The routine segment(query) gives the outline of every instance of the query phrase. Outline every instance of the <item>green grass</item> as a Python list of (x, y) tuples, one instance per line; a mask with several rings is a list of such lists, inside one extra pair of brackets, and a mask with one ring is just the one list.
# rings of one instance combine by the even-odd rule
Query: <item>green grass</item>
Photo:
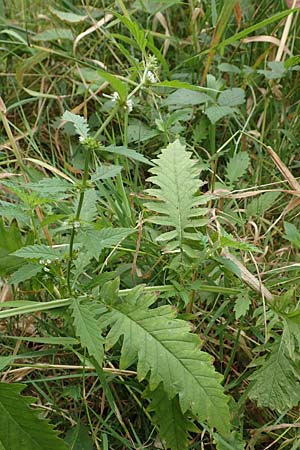
[[(153, 308), (170, 305), (202, 340), (202, 350), (213, 357), (215, 370), (225, 376), (222, 385), (229, 396), (232, 430), (231, 438), (209, 427), (205, 420), (199, 422), (191, 409), (183, 416), (176, 396), (171, 403), (183, 428), (195, 423), (188, 436), (188, 449), (297, 449), (300, 444), (297, 388), (299, 381), (299, 208), (297, 182), (299, 175), (299, 11), (294, 10), (285, 43), (289, 53), (276, 59), (288, 13), (285, 2), (253, 1), (228, 2), (218, 1), (148, 1), (46, 2), (17, 0), (0, 4), (0, 92), (2, 97), (0, 139), (0, 271), (1, 281), (0, 296), (1, 382), (25, 384), (24, 393), (39, 399), (35, 409), (55, 426), (69, 449), (122, 449), (165, 448), (159, 433), (161, 426), (159, 415), (150, 408), (156, 401), (148, 387), (149, 373), (139, 382), (134, 358), (126, 368), (120, 364), (121, 341), (107, 349), (102, 368), (91, 342), (101, 345), (100, 327), (93, 339), (77, 331), (69, 306), (79, 299), (113, 299), (108, 283), (120, 279), (120, 301), (127, 302), (137, 285), (145, 285), (144, 293), (158, 293)], [(203, 212), (206, 223), (189, 230), (194, 232), (177, 246), (168, 237), (164, 242), (156, 239), (174, 228), (157, 224), (166, 198), (155, 198), (159, 208), (153, 207), (151, 168), (164, 147), (178, 139), (196, 161), (202, 184), (196, 188), (208, 210)], [(276, 400), (268, 396), (270, 375), (279, 373), (279, 366), (285, 369), (277, 389)], [(44, 247), (34, 248), (33, 256), (13, 252), (30, 245), (53, 247), (47, 257)], [(91, 308), (97, 325), (102, 312), (97, 301)], [(278, 45), (261, 40), (262, 36), (277, 37)], [(274, 354), (280, 365), (267, 372)], [(102, 328), (103, 339), (109, 340), (109, 328)], [(277, 164), (268, 150), (270, 146), (278, 157)], [(178, 180), (185, 168), (178, 163)], [(80, 117), (63, 116), (66, 110)], [(280, 397), (286, 406), (279, 408)]]

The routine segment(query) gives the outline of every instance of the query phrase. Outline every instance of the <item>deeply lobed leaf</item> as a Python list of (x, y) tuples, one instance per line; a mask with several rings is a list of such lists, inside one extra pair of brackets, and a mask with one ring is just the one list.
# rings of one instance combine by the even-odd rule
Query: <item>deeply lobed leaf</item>
[(169, 400), (178, 395), (181, 409), (184, 414), (189, 409), (198, 417), (199, 421), (207, 421), (211, 427), (216, 427), (222, 434), (229, 431), (229, 412), (226, 398), (221, 385), (221, 375), (215, 372), (211, 356), (199, 349), (201, 342), (199, 338), (190, 332), (189, 323), (175, 318), (177, 312), (168, 305), (150, 309), (155, 299), (154, 295), (144, 294), (141, 287), (137, 287), (125, 298), (111, 300), (110, 311), (99, 318), (102, 328), (111, 327), (106, 339), (106, 349), (112, 348), (123, 335), (120, 366), (125, 369), (138, 360), (137, 369), (139, 381), (148, 377), (150, 389), (155, 390), (161, 382)]
[(162, 234), (158, 239), (164, 241), (168, 244), (168, 249), (173, 251), (177, 249), (184, 251), (185, 247), (184, 245), (186, 240), (191, 238), (191, 229), (204, 226), (207, 222), (202, 216), (208, 211), (204, 208), (199, 208), (199, 206), (206, 202), (206, 198), (197, 194), (202, 183), (199, 178), (199, 171), (196, 161), (191, 159), (191, 153), (185, 150), (185, 146), (181, 144), (178, 139), (160, 152), (159, 158), (152, 161), (156, 166), (149, 170), (153, 175), (147, 180), (159, 187), (152, 189), (148, 189), (147, 193), (153, 197), (155, 201), (146, 202), (145, 206), (158, 215), (149, 218), (148, 220), (156, 224), (172, 228), (172, 230)]
[(92, 304), (85, 303), (79, 300), (74, 298), (74, 299), (70, 307), (74, 321), (75, 331), (76, 329), (76, 334), (80, 339), (81, 345), (87, 349), (90, 356), (94, 357), (100, 366), (102, 365), (104, 355), (104, 351), (103, 346), (104, 340), (102, 336), (101, 336), (99, 324), (95, 317)]

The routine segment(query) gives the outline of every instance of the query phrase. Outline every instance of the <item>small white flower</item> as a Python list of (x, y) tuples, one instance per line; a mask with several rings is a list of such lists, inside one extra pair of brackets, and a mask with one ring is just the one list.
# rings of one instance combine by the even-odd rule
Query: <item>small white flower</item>
[(45, 260), (44, 259), (40, 259), (39, 262), (42, 266), (43, 265), (45, 264)]
[(112, 96), (111, 99), (112, 97), (112, 102), (114, 102), (114, 103), (118, 101), (120, 98), (118, 92), (115, 91)]
[(129, 114), (133, 109), (133, 103), (132, 99), (128, 99), (126, 102), (126, 106), (128, 110)]
[(85, 138), (83, 136), (79, 136), (79, 142), (82, 142), (80, 143), (84, 142)]
[(46, 264), (49, 264), (47, 265), (51, 264), (52, 261), (49, 259), (47, 259), (46, 262)]
[(75, 229), (81, 228), (80, 227), (80, 222), (78, 221), (74, 221), (74, 224), (73, 225)]
[(42, 269), (46, 272), (50, 272), (50, 269), (46, 266)]
[(148, 80), (152, 83), (156, 83), (158, 81), (156, 75), (150, 70), (148, 70), (147, 72), (147, 76), (146, 74)]

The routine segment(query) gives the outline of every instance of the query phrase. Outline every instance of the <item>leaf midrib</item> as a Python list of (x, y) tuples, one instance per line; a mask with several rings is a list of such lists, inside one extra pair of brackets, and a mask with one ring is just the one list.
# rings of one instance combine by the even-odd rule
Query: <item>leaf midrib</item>
[[(149, 334), (153, 340), (157, 343), (169, 354), (180, 363), (180, 364), (183, 368), (196, 382), (204, 393), (204, 394), (207, 399), (207, 401), (214, 405), (214, 404), (211, 399), (211, 397), (215, 397), (219, 399), (220, 397), (221, 396), (215, 395), (208, 395), (205, 390), (205, 389), (199, 382), (199, 381), (191, 371), (184, 365), (182, 361), (185, 360), (190, 359), (192, 358), (187, 358), (179, 359), (163, 344), (164, 340), (163, 342), (156, 338), (148, 329), (144, 327), (131, 316), (129, 315), (130, 313), (127, 314), (114, 306), (112, 306), (112, 310), (113, 309), (124, 316), (126, 318), (130, 320), (137, 326), (142, 329), (145, 333)], [(212, 391), (216, 389), (214, 388), (208, 388)], [(210, 378), (210, 375), (205, 376), (203, 377)], [(156, 318), (155, 314), (154, 316), (153, 314), (152, 318)], [(161, 319), (164, 316), (160, 316)], [(172, 319), (175, 320), (179, 320), (177, 319)], [(149, 320), (151, 317), (150, 315)]]

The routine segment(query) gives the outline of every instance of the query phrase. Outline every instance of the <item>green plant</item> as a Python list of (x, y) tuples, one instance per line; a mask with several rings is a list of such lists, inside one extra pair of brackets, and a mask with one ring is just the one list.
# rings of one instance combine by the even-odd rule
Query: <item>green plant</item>
[(14, 1), (0, 6), (1, 67), (0, 192), (0, 340), (0, 409), (0, 447), (11, 450), (41, 448), (108, 450), (152, 448), (230, 450), (278, 448), (299, 448), (299, 389), (299, 259), (298, 176), (299, 52), (297, 10), (286, 9), (286, 2), (254, 1), (145, 1), (102, 0), (91, 5), (75, 2)]

